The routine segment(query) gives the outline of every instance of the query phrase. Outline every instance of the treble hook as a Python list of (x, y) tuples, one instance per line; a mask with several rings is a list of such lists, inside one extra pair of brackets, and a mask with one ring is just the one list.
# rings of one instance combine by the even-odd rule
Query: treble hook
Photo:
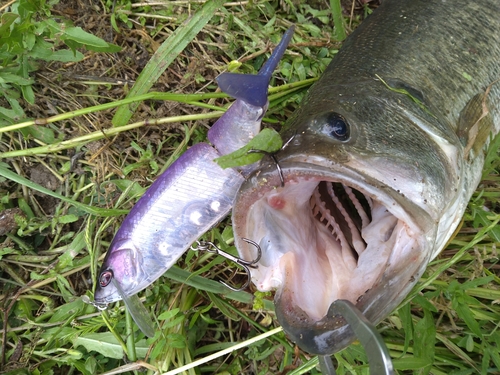
[(252, 261), (247, 261), (238, 257), (232, 255), (224, 251), (218, 247), (212, 242), (206, 241), (196, 241), (197, 246), (191, 246), (191, 250), (196, 251), (205, 251), (219, 255), (229, 260), (234, 262), (244, 268), (247, 275), (247, 280), (245, 284), (239, 288), (233, 287), (223, 281), (219, 282), (233, 291), (239, 291), (243, 290), (248, 287), (251, 281), (251, 273), (250, 268), (256, 269), (259, 261), (262, 255), (262, 251), (259, 245), (255, 242), (249, 239), (243, 238), (243, 242), (244, 241), (256, 247), (258, 254), (256, 259)]
[(270, 157), (271, 159), (274, 163), (278, 171), (279, 176), (280, 180), (280, 187), (284, 187), (285, 184), (283, 172), (279, 163), (276, 157), (277, 152), (281, 151), (295, 138), (296, 134), (295, 132), (283, 145), (278, 151), (272, 153), (264, 150), (252, 149), (248, 150), (247, 153), (260, 153)]

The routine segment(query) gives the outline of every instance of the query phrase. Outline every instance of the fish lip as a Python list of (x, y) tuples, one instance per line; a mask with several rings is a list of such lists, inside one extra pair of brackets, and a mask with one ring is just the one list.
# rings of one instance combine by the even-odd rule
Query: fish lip
[[(426, 247), (429, 242), (424, 240), (435, 235), (432, 228), (433, 220), (427, 212), (414, 204), (392, 188), (359, 171), (349, 168), (345, 164), (333, 162), (321, 157), (300, 155), (279, 162), (284, 179), (285, 185), (300, 180), (330, 180), (343, 183), (381, 201), (386, 207), (390, 205), (399, 210), (399, 219), (404, 221), (418, 235), (419, 255), (415, 257), (415, 266), (405, 272), (405, 281), (397, 287), (398, 295), (389, 299), (389, 303), (379, 301), (378, 295), (393, 278), (383, 271), (373, 290), (369, 289), (355, 301), (356, 307), (375, 325), (397, 307), (421, 276), (429, 260), (430, 252)], [(281, 298), (284, 288), (278, 289), (275, 296), (276, 315), (288, 336), (304, 350), (312, 354), (327, 355), (343, 349), (355, 340), (354, 333), (343, 319), (333, 322), (331, 317), (315, 320), (309, 318), (306, 313)], [(280, 175), (273, 162), (265, 162), (251, 174), (238, 192), (233, 209), (233, 223), (236, 245), (242, 257), (246, 259), (252, 250), (241, 239), (252, 237), (245, 232), (247, 217), (250, 206), (270, 192), (280, 187)], [(289, 319), (291, 310), (298, 318)]]

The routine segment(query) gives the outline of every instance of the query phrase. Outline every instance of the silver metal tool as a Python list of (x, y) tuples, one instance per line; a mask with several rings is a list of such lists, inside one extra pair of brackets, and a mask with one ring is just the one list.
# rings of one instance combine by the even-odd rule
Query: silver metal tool
[[(395, 374), (392, 362), (387, 348), (381, 336), (378, 332), (373, 324), (358, 310), (354, 304), (346, 300), (336, 300), (330, 307), (328, 313), (328, 317), (341, 316), (345, 319), (364, 348), (368, 358), (370, 374), (375, 375), (393, 375)], [(335, 375), (335, 371), (330, 356), (320, 356), (319, 358), (321, 371), (326, 375)]]

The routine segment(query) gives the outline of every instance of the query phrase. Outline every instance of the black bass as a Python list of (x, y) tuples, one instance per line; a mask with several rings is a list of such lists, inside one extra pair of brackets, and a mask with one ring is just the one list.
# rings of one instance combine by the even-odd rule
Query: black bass
[[(263, 251), (258, 269), (252, 271), (253, 281), (260, 291), (277, 290), (275, 300), (277, 317), (287, 334), (306, 352), (329, 355), (348, 345), (355, 338), (344, 320), (328, 313), (330, 305), (338, 299), (350, 300), (372, 323), (377, 323), (393, 311), (414, 286), (430, 261), (443, 249), (460, 222), (469, 200), (480, 179), (486, 147), (500, 128), (500, 14), (500, 3), (496, 0), (386, 0), (346, 41), (318, 82), (312, 87), (284, 130), (283, 139), (291, 141), (276, 156), (282, 172), (272, 163), (264, 163), (250, 175), (239, 191), (233, 209), (233, 222), (237, 246), (242, 258), (251, 260), (255, 250), (241, 239), (248, 238), (258, 243)], [(284, 177), (284, 187), (280, 187), (280, 177)]]

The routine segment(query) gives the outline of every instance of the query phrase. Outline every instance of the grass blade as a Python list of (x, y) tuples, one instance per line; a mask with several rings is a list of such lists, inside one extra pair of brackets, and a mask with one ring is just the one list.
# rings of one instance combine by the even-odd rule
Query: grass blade
[(34, 190), (45, 194), (70, 204), (79, 209), (87, 213), (98, 216), (113, 216), (122, 215), (128, 213), (128, 210), (112, 209), (108, 209), (90, 206), (79, 202), (64, 196), (60, 194), (43, 187), (40, 185), (33, 182), (2, 166), (0, 166), (0, 175), (10, 180)]
[[(187, 23), (177, 28), (173, 34), (166, 40), (162, 44), (147, 64), (139, 76), (135, 84), (127, 96), (136, 96), (146, 93), (152, 86), (159, 77), (207, 23), (218, 9), (224, 4), (224, 0), (211, 0), (206, 3)], [(114, 126), (123, 126), (129, 121), (138, 105), (137, 103), (119, 108), (112, 121)]]
[(342, 8), (339, 0), (330, 0), (330, 5), (332, 13), (334, 25), (335, 26), (334, 31), (334, 38), (339, 41), (343, 41), (346, 37), (345, 25), (344, 20), (342, 13)]

